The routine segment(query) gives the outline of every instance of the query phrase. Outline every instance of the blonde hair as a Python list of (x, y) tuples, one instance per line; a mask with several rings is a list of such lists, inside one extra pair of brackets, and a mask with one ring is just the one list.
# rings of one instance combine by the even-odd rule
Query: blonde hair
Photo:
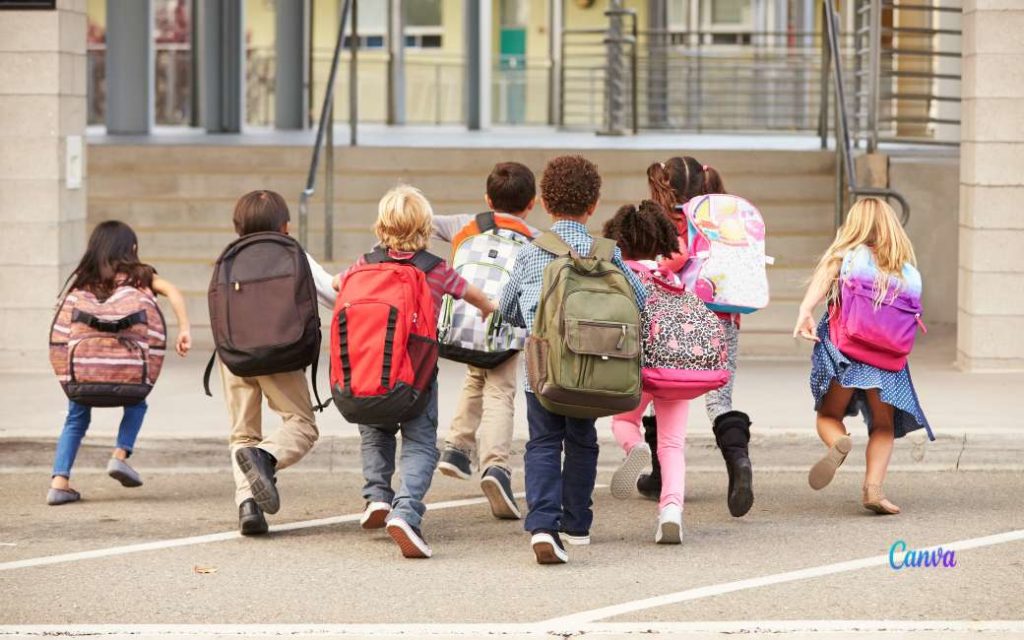
[[(847, 253), (860, 245), (866, 245), (872, 252), (878, 272), (875, 283), (875, 302), (878, 306), (885, 300), (892, 277), (902, 282), (903, 266), (908, 263), (916, 266), (916, 257), (910, 240), (899, 221), (895, 212), (889, 204), (880, 199), (871, 197), (857, 201), (848, 212), (845, 223), (838, 230), (834, 241), (821, 258), (815, 270), (815, 276), (824, 273), (830, 280), (829, 299), (837, 299), (841, 264)], [(892, 295), (897, 295), (898, 289)]]
[(432, 231), (432, 222), (433, 212), (430, 204), (423, 194), (416, 188), (408, 185), (400, 185), (388, 191), (379, 202), (377, 219), (374, 225), (373, 230), (381, 245), (389, 249), (400, 251), (417, 251), (427, 247)]

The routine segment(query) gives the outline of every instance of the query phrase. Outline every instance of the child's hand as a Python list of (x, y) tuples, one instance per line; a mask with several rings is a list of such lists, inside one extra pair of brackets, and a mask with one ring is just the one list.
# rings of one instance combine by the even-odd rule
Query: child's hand
[(332, 288), (336, 291), (340, 291), (341, 274), (340, 274), (333, 277), (332, 282)]
[(793, 334), (794, 339), (799, 337), (812, 342), (820, 342), (820, 338), (816, 334), (816, 325), (811, 311), (801, 308), (798, 314), (798, 318), (796, 324)]
[(487, 299), (486, 307), (480, 310), (481, 317), (485, 321), (489, 318), (491, 314), (496, 312), (498, 308), (497, 303), (491, 299)]
[(184, 357), (190, 351), (192, 344), (191, 337), (189, 328), (179, 331), (176, 342), (176, 351), (180, 357)]

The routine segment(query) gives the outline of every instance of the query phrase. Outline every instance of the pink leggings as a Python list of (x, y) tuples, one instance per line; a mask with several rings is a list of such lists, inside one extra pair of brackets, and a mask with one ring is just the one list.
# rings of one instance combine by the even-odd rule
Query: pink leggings
[(648, 393), (644, 392), (639, 406), (632, 411), (614, 416), (612, 424), (613, 433), (618, 443), (627, 453), (635, 446), (644, 442), (641, 427), (642, 416), (649, 404), (653, 401), (658, 421), (657, 436), (657, 453), (662, 471), (662, 491), (659, 504), (661, 508), (673, 504), (683, 507), (685, 472), (685, 463), (684, 450), (690, 400), (666, 400), (654, 398)]

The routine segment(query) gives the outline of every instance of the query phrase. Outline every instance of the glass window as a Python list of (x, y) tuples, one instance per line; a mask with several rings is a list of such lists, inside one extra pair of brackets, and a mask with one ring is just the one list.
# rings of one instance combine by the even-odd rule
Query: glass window
[(713, 25), (719, 26), (744, 24), (749, 20), (750, 6), (750, 0), (715, 0), (709, 3), (711, 11), (711, 21)]
[(441, 0), (417, 0), (404, 3), (405, 13), (406, 25), (410, 27), (440, 27), (442, 24), (442, 4)]
[(358, 30), (361, 34), (366, 33), (371, 34), (386, 33), (388, 8), (388, 0), (359, 0), (357, 7), (357, 12)]
[(528, 26), (529, 14), (529, 4), (527, 0), (501, 0), (500, 5), (500, 26), (505, 28), (514, 27), (524, 27)]

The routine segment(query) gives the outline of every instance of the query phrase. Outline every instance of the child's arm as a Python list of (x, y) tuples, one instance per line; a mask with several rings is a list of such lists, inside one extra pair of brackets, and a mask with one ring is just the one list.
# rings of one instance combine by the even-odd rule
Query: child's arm
[(613, 262), (623, 273), (634, 292), (636, 305), (642, 310), (645, 306), (647, 294), (642, 282), (629, 266), (625, 264), (622, 258), (620, 249), (616, 247), (613, 258)]
[(313, 277), (319, 303), (323, 306), (329, 308), (333, 308), (337, 294), (337, 289), (334, 285), (334, 278), (311, 256), (307, 253), (306, 255)]
[(793, 338), (800, 337), (813, 342), (820, 342), (820, 338), (816, 334), (816, 325), (813, 315), (814, 309), (826, 296), (838, 272), (839, 262), (819, 267), (816, 271), (800, 306), (796, 323), (793, 334)]
[(463, 296), (464, 300), (480, 310), (482, 318), (485, 320), (498, 308), (494, 301), (487, 297), (483, 290), (473, 284), (469, 284)]
[(433, 230), (432, 237), (450, 243), (456, 234), (467, 224), (472, 220), (472, 216), (464, 215), (434, 215), (432, 218), (432, 226)]
[[(498, 310), (504, 320), (517, 327), (527, 327), (520, 308), (519, 299), (524, 268), (518, 268), (513, 271), (511, 278), (503, 289), (500, 298)], [(525, 265), (524, 255), (528, 248), (521, 249), (517, 261), (522, 260)]]
[(178, 334), (175, 347), (178, 354), (183, 357), (187, 354), (191, 347), (190, 323), (184, 298), (177, 287), (162, 277), (155, 275), (152, 284), (152, 289), (156, 294), (167, 296), (178, 322)]

